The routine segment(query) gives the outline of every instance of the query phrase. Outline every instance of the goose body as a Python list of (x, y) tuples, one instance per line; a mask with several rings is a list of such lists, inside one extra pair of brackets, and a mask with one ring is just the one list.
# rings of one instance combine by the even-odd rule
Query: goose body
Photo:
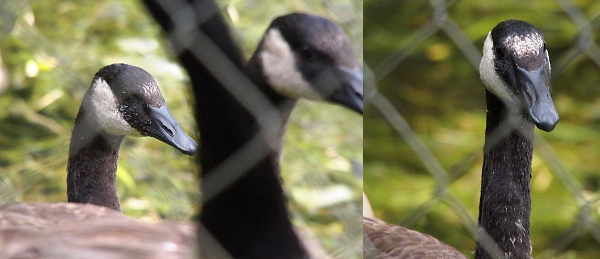
[(464, 255), (454, 248), (429, 235), (413, 230), (404, 227), (391, 224), (378, 219), (363, 217), (363, 224), (364, 234), (363, 243), (363, 257), (374, 259), (400, 258), (407, 259), (467, 259)]
[(0, 258), (39, 259), (92, 258), (117, 259), (139, 258), (158, 259), (177, 259), (192, 258), (195, 252), (194, 248), (195, 238), (194, 225), (170, 222), (152, 223), (146, 223), (135, 220), (109, 208), (91, 204), (65, 203), (25, 203), (0, 205)]
[[(530, 190), (531, 164), (533, 149), (533, 131), (534, 125), (545, 131), (552, 131), (560, 119), (550, 96), (550, 64), (543, 35), (536, 27), (523, 21), (508, 20), (498, 24), (489, 34), (484, 44), (483, 55), (480, 65), (480, 75), (486, 90), (487, 115), (481, 192), (475, 258), (531, 258), (531, 246), (529, 230), (531, 203)], [(364, 218), (365, 247), (364, 258), (467, 258), (455, 249), (428, 235), (378, 220)]]
[(467, 259), (464, 255), (454, 248), (431, 236), (402, 226), (391, 224), (379, 219), (375, 218), (371, 205), (365, 193), (363, 191), (363, 258), (368, 259), (387, 259), (391, 258), (414, 259)]

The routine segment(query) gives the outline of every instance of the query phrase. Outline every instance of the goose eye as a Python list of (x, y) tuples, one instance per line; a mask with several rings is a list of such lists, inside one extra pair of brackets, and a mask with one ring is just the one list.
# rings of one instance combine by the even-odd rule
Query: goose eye
[(313, 49), (306, 45), (303, 45), (300, 50), (300, 53), (303, 58), (309, 60), (311, 60), (315, 58), (315, 54)]
[(123, 102), (127, 102), (131, 100), (131, 98), (132, 98), (130, 94), (126, 92), (121, 92), (121, 98), (120, 98)]
[(495, 57), (498, 59), (503, 59), (505, 55), (504, 51), (499, 47), (495, 47), (494, 49)]

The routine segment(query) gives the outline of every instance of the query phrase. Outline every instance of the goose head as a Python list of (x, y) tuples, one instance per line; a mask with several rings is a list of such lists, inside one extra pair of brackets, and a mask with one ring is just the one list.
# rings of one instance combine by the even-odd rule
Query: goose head
[(294, 99), (303, 98), (314, 100), (323, 100), (340, 104), (362, 114), (363, 110), (363, 73), (349, 40), (342, 28), (332, 21), (325, 18), (303, 13), (294, 13), (274, 19), (264, 36), (254, 56), (261, 66), (261, 71), (270, 87), (281, 95)]
[(189, 155), (195, 154), (198, 148), (197, 143), (186, 134), (171, 114), (154, 78), (141, 68), (125, 64), (113, 64), (101, 68), (96, 74), (82, 102), (88, 124), (91, 120), (95, 125), (108, 134), (119, 136), (149, 136), (157, 139), (174, 147), (183, 153)]
[(508, 20), (498, 24), (488, 35), (484, 43), (483, 56), (480, 65), (480, 76), (487, 90), (499, 98), (509, 107), (517, 107), (523, 111), (539, 129), (551, 132), (559, 121), (559, 117), (551, 97), (550, 72), (550, 62), (543, 34), (534, 26), (526, 22), (517, 20)]

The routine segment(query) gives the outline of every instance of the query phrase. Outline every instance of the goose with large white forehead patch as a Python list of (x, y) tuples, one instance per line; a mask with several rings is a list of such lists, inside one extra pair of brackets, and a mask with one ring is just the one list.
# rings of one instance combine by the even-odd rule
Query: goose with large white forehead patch
[(488, 35), (484, 44), (483, 58), (480, 64), (480, 76), (487, 90), (500, 98), (506, 103), (507, 107), (526, 110), (535, 124), (542, 130), (552, 130), (558, 119), (558, 114), (550, 97), (551, 86), (550, 81), (550, 62), (543, 35), (536, 27), (524, 21), (508, 20), (498, 24)]

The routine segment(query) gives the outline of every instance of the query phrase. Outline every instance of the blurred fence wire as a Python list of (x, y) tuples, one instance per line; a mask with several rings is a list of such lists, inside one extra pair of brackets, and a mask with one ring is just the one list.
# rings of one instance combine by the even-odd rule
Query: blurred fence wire
[[(388, 131), (376, 130), (369, 132), (368, 128), (378, 120), (369, 117), (381, 118), (383, 128), (389, 128), (401, 137), (403, 143), (398, 145), (408, 147), (429, 174), (435, 185), (434, 191), (418, 205), (410, 206), (410, 211), (401, 212), (402, 220), (395, 220), (408, 227), (414, 227), (420, 222), (427, 222), (427, 214), (441, 205), (451, 210), (460, 221), (461, 226), (453, 226), (457, 229), (466, 228), (471, 236), (470, 243), (462, 244), (462, 251), (473, 251), (477, 225), (477, 216), (458, 195), (450, 186), (470, 172), (481, 174), (480, 162), (483, 148), (481, 146), (466, 152), (449, 166), (443, 166), (435, 151), (441, 149), (423, 132), (416, 132), (407, 118), (412, 116), (399, 100), (406, 100), (414, 97), (398, 97), (416, 91), (399, 85), (407, 84), (402, 77), (394, 74), (404, 69), (417, 73), (415, 80), (426, 84), (436, 78), (424, 78), (435, 73), (415, 70), (434, 67), (422, 65), (411, 71), (409, 67), (415, 67), (414, 62), (427, 55), (427, 47), (439, 42), (446, 45), (452, 45), (459, 51), (458, 58), (468, 63), (473, 72), (478, 71), (481, 58), (482, 39), (493, 26), (478, 34), (475, 41), (473, 32), (456, 20), (472, 14), (467, 9), (465, 1), (429, 0), (429, 5), (412, 3), (397, 9), (412, 8), (422, 15), (386, 20), (385, 22), (396, 23), (405, 30), (410, 27), (411, 32), (403, 34), (404, 40), (385, 56), (375, 50), (368, 50), (370, 28), (378, 32), (370, 35), (380, 40), (395, 33), (392, 26), (377, 23), (368, 10), (365, 14), (366, 20), (373, 20), (374, 26), (366, 27), (365, 40), (367, 46), (365, 52), (366, 62), (370, 62), (369, 52), (380, 55), (378, 62), (369, 64), (372, 73), (367, 72), (365, 81), (366, 105), (374, 110), (366, 112), (365, 176), (377, 174), (377, 165), (369, 166), (370, 158), (378, 154), (373, 149), (390, 150), (369, 143), (380, 136), (374, 134)], [(572, 250), (600, 250), (600, 227), (597, 215), (600, 204), (600, 194), (597, 189), (590, 192), (555, 151), (547, 139), (552, 133), (543, 136), (536, 131), (535, 159), (541, 159), (568, 192), (579, 213), (568, 219), (563, 218), (558, 221), (569, 221), (571, 225), (562, 229), (560, 234), (541, 242), (532, 239), (534, 255), (551, 258)], [(575, 68), (582, 60), (588, 59), (600, 69), (600, 49), (595, 40), (600, 26), (600, 15), (589, 19), (581, 8), (571, 0), (555, 0), (564, 14), (576, 28), (579, 33), (572, 39), (572, 45), (560, 49), (560, 56), (549, 50), (552, 63), (552, 79), (554, 91), (563, 87), (555, 82), (561, 81), (565, 71)], [(497, 18), (494, 24), (506, 19), (520, 19), (519, 14), (495, 13), (490, 11), (486, 14)], [(591, 247), (582, 247), (577, 240), (590, 234), (595, 241)], [(431, 96), (426, 105), (442, 109), (441, 104), (433, 103), (443, 96)], [(544, 32), (549, 27), (556, 29), (555, 24), (534, 24)], [(364, 183), (366, 191), (378, 189), (366, 178)], [(380, 1), (371, 1), (370, 6), (386, 6), (390, 2)], [(382, 12), (385, 7), (373, 7), (372, 13)], [(452, 89), (454, 81), (440, 84)], [(562, 212), (547, 217), (562, 217)], [(481, 184), (472, 182), (471, 189)], [(549, 48), (554, 44), (546, 38)], [(452, 13), (451, 8), (463, 10)], [(389, 211), (388, 220), (394, 218)], [(407, 178), (398, 176), (400, 182)], [(532, 215), (537, 213), (534, 205)], [(479, 88), (484, 89), (479, 80)], [(405, 197), (410, 200), (411, 193)], [(378, 162), (387, 161), (377, 158)], [(479, 200), (472, 197), (469, 201)], [(482, 134), (485, 128), (479, 128)], [(467, 66), (460, 67), (469, 70)]]

